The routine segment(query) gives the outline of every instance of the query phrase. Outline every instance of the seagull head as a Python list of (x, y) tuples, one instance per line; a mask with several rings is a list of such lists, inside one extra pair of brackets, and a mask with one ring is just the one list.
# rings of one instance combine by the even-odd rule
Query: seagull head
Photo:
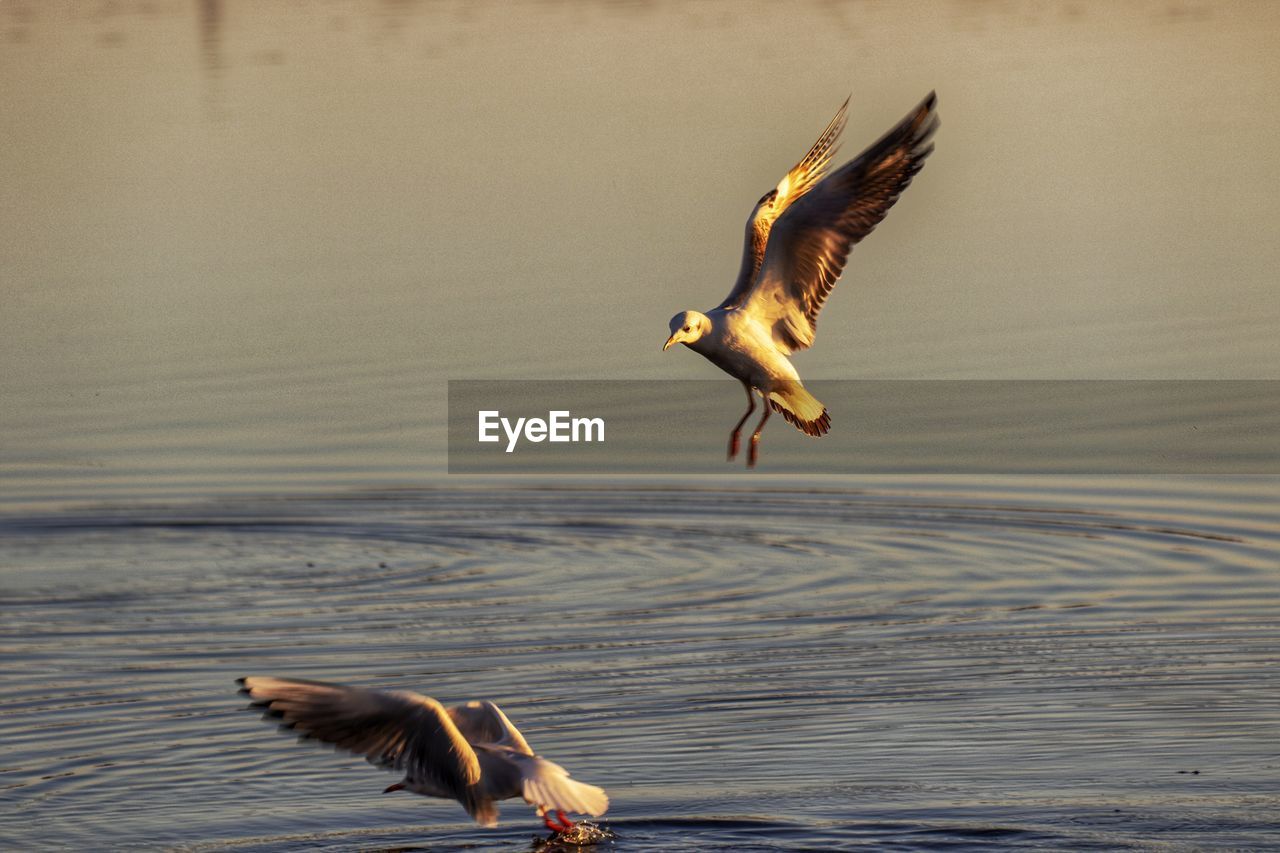
[(674, 316), (670, 321), (669, 326), (671, 333), (663, 347), (664, 351), (675, 344), (680, 343), (690, 344), (698, 340), (711, 329), (710, 319), (704, 314), (694, 311), (686, 311)]

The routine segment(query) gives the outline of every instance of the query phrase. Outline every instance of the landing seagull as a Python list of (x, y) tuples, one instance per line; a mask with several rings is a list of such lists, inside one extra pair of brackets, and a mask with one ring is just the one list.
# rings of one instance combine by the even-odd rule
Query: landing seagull
[(602, 789), (573, 780), (563, 768), (535, 754), (505, 714), (493, 702), (477, 701), (446, 708), (434, 699), (412, 692), (387, 692), (316, 681), (252, 676), (238, 679), (242, 693), (249, 695), (253, 708), (262, 709), (264, 718), (281, 721), (281, 728), (299, 734), (300, 740), (315, 739), (363, 756), (375, 766), (404, 772), (404, 779), (386, 788), (383, 793), (404, 790), (426, 796), (458, 800), (479, 825), (497, 826), (497, 800), (519, 797), (535, 806), (546, 827), (557, 834), (574, 828), (565, 811), (601, 816), (608, 808), (608, 797)]
[(685, 311), (673, 317), (664, 350), (681, 342), (742, 382), (750, 405), (730, 435), (728, 459), (737, 457), (741, 429), (755, 409), (754, 389), (767, 404), (750, 441), (746, 465), (755, 466), (760, 433), (774, 409), (809, 437), (827, 434), (831, 422), (825, 406), (806, 390), (788, 356), (813, 344), (817, 317), (843, 269), (850, 250), (882, 220), (933, 150), (930, 139), (938, 127), (935, 94), (931, 92), (908, 116), (855, 159), (826, 175), (845, 121), (848, 99), (804, 158), (758, 202), (747, 221), (743, 259), (737, 280), (728, 298), (709, 312)]

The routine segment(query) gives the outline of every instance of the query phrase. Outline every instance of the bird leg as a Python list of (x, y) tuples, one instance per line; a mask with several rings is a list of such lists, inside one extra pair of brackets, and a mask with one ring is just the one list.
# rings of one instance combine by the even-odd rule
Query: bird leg
[(558, 823), (553, 821), (544, 808), (540, 809), (542, 818), (545, 826), (550, 832), (559, 834), (570, 831), (576, 825), (560, 810), (556, 810), (556, 816)]
[(761, 432), (770, 416), (772, 409), (766, 399), (764, 406), (764, 412), (762, 417), (755, 430), (751, 435), (747, 458), (747, 467), (751, 468), (755, 467), (758, 453), (758, 445)]
[(746, 412), (737, 423), (731, 433), (728, 451), (728, 461), (734, 460), (739, 450), (739, 439), (741, 430), (744, 425), (755, 409), (755, 398), (751, 386), (744, 381), (743, 385), (747, 395), (749, 406)]

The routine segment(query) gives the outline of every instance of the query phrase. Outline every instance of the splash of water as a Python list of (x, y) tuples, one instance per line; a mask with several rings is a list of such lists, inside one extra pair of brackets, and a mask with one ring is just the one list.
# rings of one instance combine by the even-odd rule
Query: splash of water
[(616, 834), (606, 827), (600, 826), (590, 821), (583, 820), (575, 823), (568, 830), (557, 832), (546, 838), (535, 839), (532, 850), (538, 853), (563, 853), (586, 847), (593, 847), (602, 842), (612, 841), (617, 838)]

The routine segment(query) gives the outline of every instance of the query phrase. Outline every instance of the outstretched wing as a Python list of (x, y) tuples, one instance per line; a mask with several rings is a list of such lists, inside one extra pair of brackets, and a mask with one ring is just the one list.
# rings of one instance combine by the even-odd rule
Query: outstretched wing
[(264, 710), (264, 719), (280, 720), (282, 729), (290, 730), (304, 739), (316, 739), (346, 751), (364, 756), (374, 765), (400, 771), (412, 779), (430, 781), (453, 793), (468, 806), (468, 789), (480, 782), (481, 770), (476, 755), (441, 704), (434, 699), (411, 692), (385, 692), (314, 681), (252, 676), (237, 680), (254, 707)]
[(802, 160), (788, 172), (776, 187), (760, 199), (747, 221), (742, 262), (737, 280), (731, 292), (718, 308), (736, 308), (750, 291), (765, 256), (770, 231), (774, 223), (788, 207), (810, 190), (825, 174), (837, 147), (839, 137), (845, 125), (849, 100), (847, 98), (835, 116)]
[(508, 747), (526, 755), (534, 755), (527, 742), (498, 706), (488, 701), (472, 701), (462, 705), (448, 707), (447, 713), (463, 736), (469, 743), (475, 745), (482, 744)]
[(807, 348), (813, 343), (818, 315), (843, 269), (850, 249), (874, 229), (912, 180), (933, 148), (929, 140), (938, 127), (935, 94), (931, 92), (906, 118), (855, 159), (830, 174), (782, 214), (771, 230), (764, 259), (753, 287), (741, 306), (772, 328), (774, 342), (785, 352)]

